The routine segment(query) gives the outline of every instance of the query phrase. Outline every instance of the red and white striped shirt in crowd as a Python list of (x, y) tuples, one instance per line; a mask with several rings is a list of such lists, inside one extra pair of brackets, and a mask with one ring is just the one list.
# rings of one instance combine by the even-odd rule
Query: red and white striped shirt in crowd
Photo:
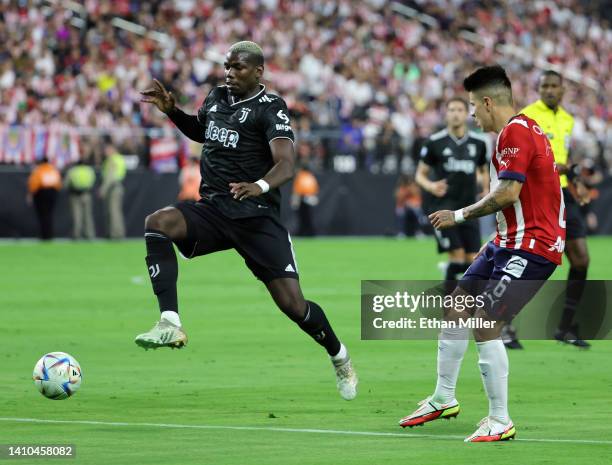
[(33, 162), (34, 158), (32, 131), (27, 127), (12, 125), (0, 124), (0, 163), (15, 164), (29, 164)]
[(492, 158), (490, 170), (492, 191), (502, 179), (516, 180), (523, 184), (518, 200), (497, 213), (497, 234), (494, 243), (500, 247), (511, 249), (520, 249), (543, 257), (556, 264), (560, 264), (565, 242), (565, 208), (558, 173), (551, 146), (546, 136), (534, 120), (520, 114), (511, 119), (498, 135), (495, 154)]

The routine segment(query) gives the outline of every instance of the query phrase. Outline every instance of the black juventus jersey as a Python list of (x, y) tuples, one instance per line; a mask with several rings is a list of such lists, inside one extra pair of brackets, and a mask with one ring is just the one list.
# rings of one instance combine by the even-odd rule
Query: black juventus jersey
[(251, 197), (242, 201), (234, 200), (230, 192), (229, 182), (254, 182), (262, 178), (274, 165), (269, 142), (277, 138), (287, 138), (294, 142), (294, 135), (291, 127), (286, 104), (281, 97), (265, 93), (265, 88), (262, 84), (260, 92), (251, 98), (230, 104), (227, 88), (223, 86), (216, 87), (208, 95), (196, 116), (205, 136), (200, 165), (202, 179), (200, 193), (204, 200), (211, 202), (230, 218), (242, 218), (266, 215), (278, 216), (280, 212), (280, 189), (273, 189), (258, 197)]
[(462, 139), (457, 139), (445, 129), (431, 135), (425, 142), (420, 153), (420, 159), (426, 164), (430, 166), (430, 180), (435, 181), (443, 179), (447, 179), (448, 189), (446, 195), (440, 199), (428, 193), (424, 193), (424, 199), (427, 211), (434, 211), (442, 209), (449, 209), (454, 210), (474, 203), (476, 199), (477, 189), (476, 168), (487, 164), (489, 160), (489, 145), (484, 136), (470, 131), (466, 132)]

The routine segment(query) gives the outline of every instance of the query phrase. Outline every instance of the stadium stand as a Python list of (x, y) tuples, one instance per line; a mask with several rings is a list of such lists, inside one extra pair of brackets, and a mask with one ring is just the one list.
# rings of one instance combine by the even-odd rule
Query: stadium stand
[(163, 172), (178, 170), (176, 158), (198, 150), (178, 137), (163, 115), (139, 104), (139, 92), (155, 76), (174, 89), (184, 109), (194, 112), (212, 86), (221, 81), (223, 53), (231, 43), (246, 37), (263, 44), (269, 87), (283, 95), (292, 110), (298, 135), (298, 154), (315, 169), (332, 168), (342, 172), (364, 167), (372, 172), (411, 172), (414, 166), (412, 155), (421, 138), (439, 124), (444, 100), (461, 91), (462, 78), (477, 65), (496, 61), (507, 67), (513, 79), (518, 105), (537, 99), (535, 85), (540, 70), (553, 67), (569, 78), (564, 105), (576, 118), (574, 153), (607, 174), (612, 161), (612, 88), (605, 85), (612, 62), (612, 31), (603, 2), (557, 1), (482, 1), (426, 0), (405, 2), (329, 0), (301, 1), (267, 0), (178, 0), (174, 1), (88, 0), (81, 2), (0, 2), (0, 111), (0, 163), (28, 164), (45, 153), (61, 169), (80, 156), (102, 162), (102, 137), (109, 134), (124, 153), (138, 154), (141, 164)]

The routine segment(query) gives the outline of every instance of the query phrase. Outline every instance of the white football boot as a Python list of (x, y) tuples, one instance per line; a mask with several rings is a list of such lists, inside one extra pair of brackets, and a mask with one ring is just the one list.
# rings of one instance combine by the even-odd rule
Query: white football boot
[(477, 430), (463, 441), (468, 442), (485, 442), (504, 441), (514, 439), (516, 435), (516, 430), (511, 420), (508, 424), (504, 424), (495, 418), (489, 416), (484, 418), (479, 422)]
[(160, 347), (169, 347), (173, 349), (179, 349), (183, 347), (187, 344), (188, 339), (186, 334), (181, 327), (175, 325), (162, 317), (149, 332), (137, 335), (134, 341), (137, 345), (146, 349), (156, 349)]
[(357, 394), (358, 377), (352, 365), (350, 357), (347, 352), (346, 357), (338, 360), (331, 359), (333, 365), (335, 370), (338, 390), (342, 398), (346, 400), (353, 400)]
[(449, 420), (459, 414), (460, 410), (460, 406), (456, 399), (444, 404), (434, 402), (430, 396), (418, 403), (418, 408), (412, 413), (399, 421), (399, 425), (403, 427), (410, 427), (422, 425), (427, 422), (443, 418)]

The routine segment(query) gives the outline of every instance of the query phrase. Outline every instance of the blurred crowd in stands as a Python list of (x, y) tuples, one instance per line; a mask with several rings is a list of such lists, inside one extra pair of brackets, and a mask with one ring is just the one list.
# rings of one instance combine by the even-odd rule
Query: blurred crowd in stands
[(553, 66), (566, 77), (565, 108), (576, 117), (572, 155), (607, 177), (612, 166), (612, 86), (607, 85), (612, 62), (612, 31), (603, 2), (570, 0), (505, 1), (487, 0), (417, 0), (404, 2), (333, 0), (290, 1), (282, 0), (85, 0), (81, 2), (0, 1), (0, 163), (26, 164), (45, 155), (61, 169), (82, 157), (99, 166), (103, 159), (103, 137), (110, 136), (123, 154), (136, 154), (141, 165), (160, 171), (172, 171), (200, 149), (179, 136), (163, 114), (140, 102), (139, 92), (156, 76), (176, 93), (181, 108), (194, 113), (210, 89), (223, 81), (222, 55), (232, 43), (246, 38), (262, 44), (266, 57), (267, 90), (280, 94), (288, 103), (296, 130), (298, 157), (315, 171), (332, 167), (340, 172), (364, 168), (376, 173), (412, 173), (421, 140), (441, 125), (445, 99), (462, 92), (462, 78), (478, 65), (497, 62), (506, 67), (512, 80), (516, 104), (522, 106), (537, 99), (536, 84), (540, 72)]

